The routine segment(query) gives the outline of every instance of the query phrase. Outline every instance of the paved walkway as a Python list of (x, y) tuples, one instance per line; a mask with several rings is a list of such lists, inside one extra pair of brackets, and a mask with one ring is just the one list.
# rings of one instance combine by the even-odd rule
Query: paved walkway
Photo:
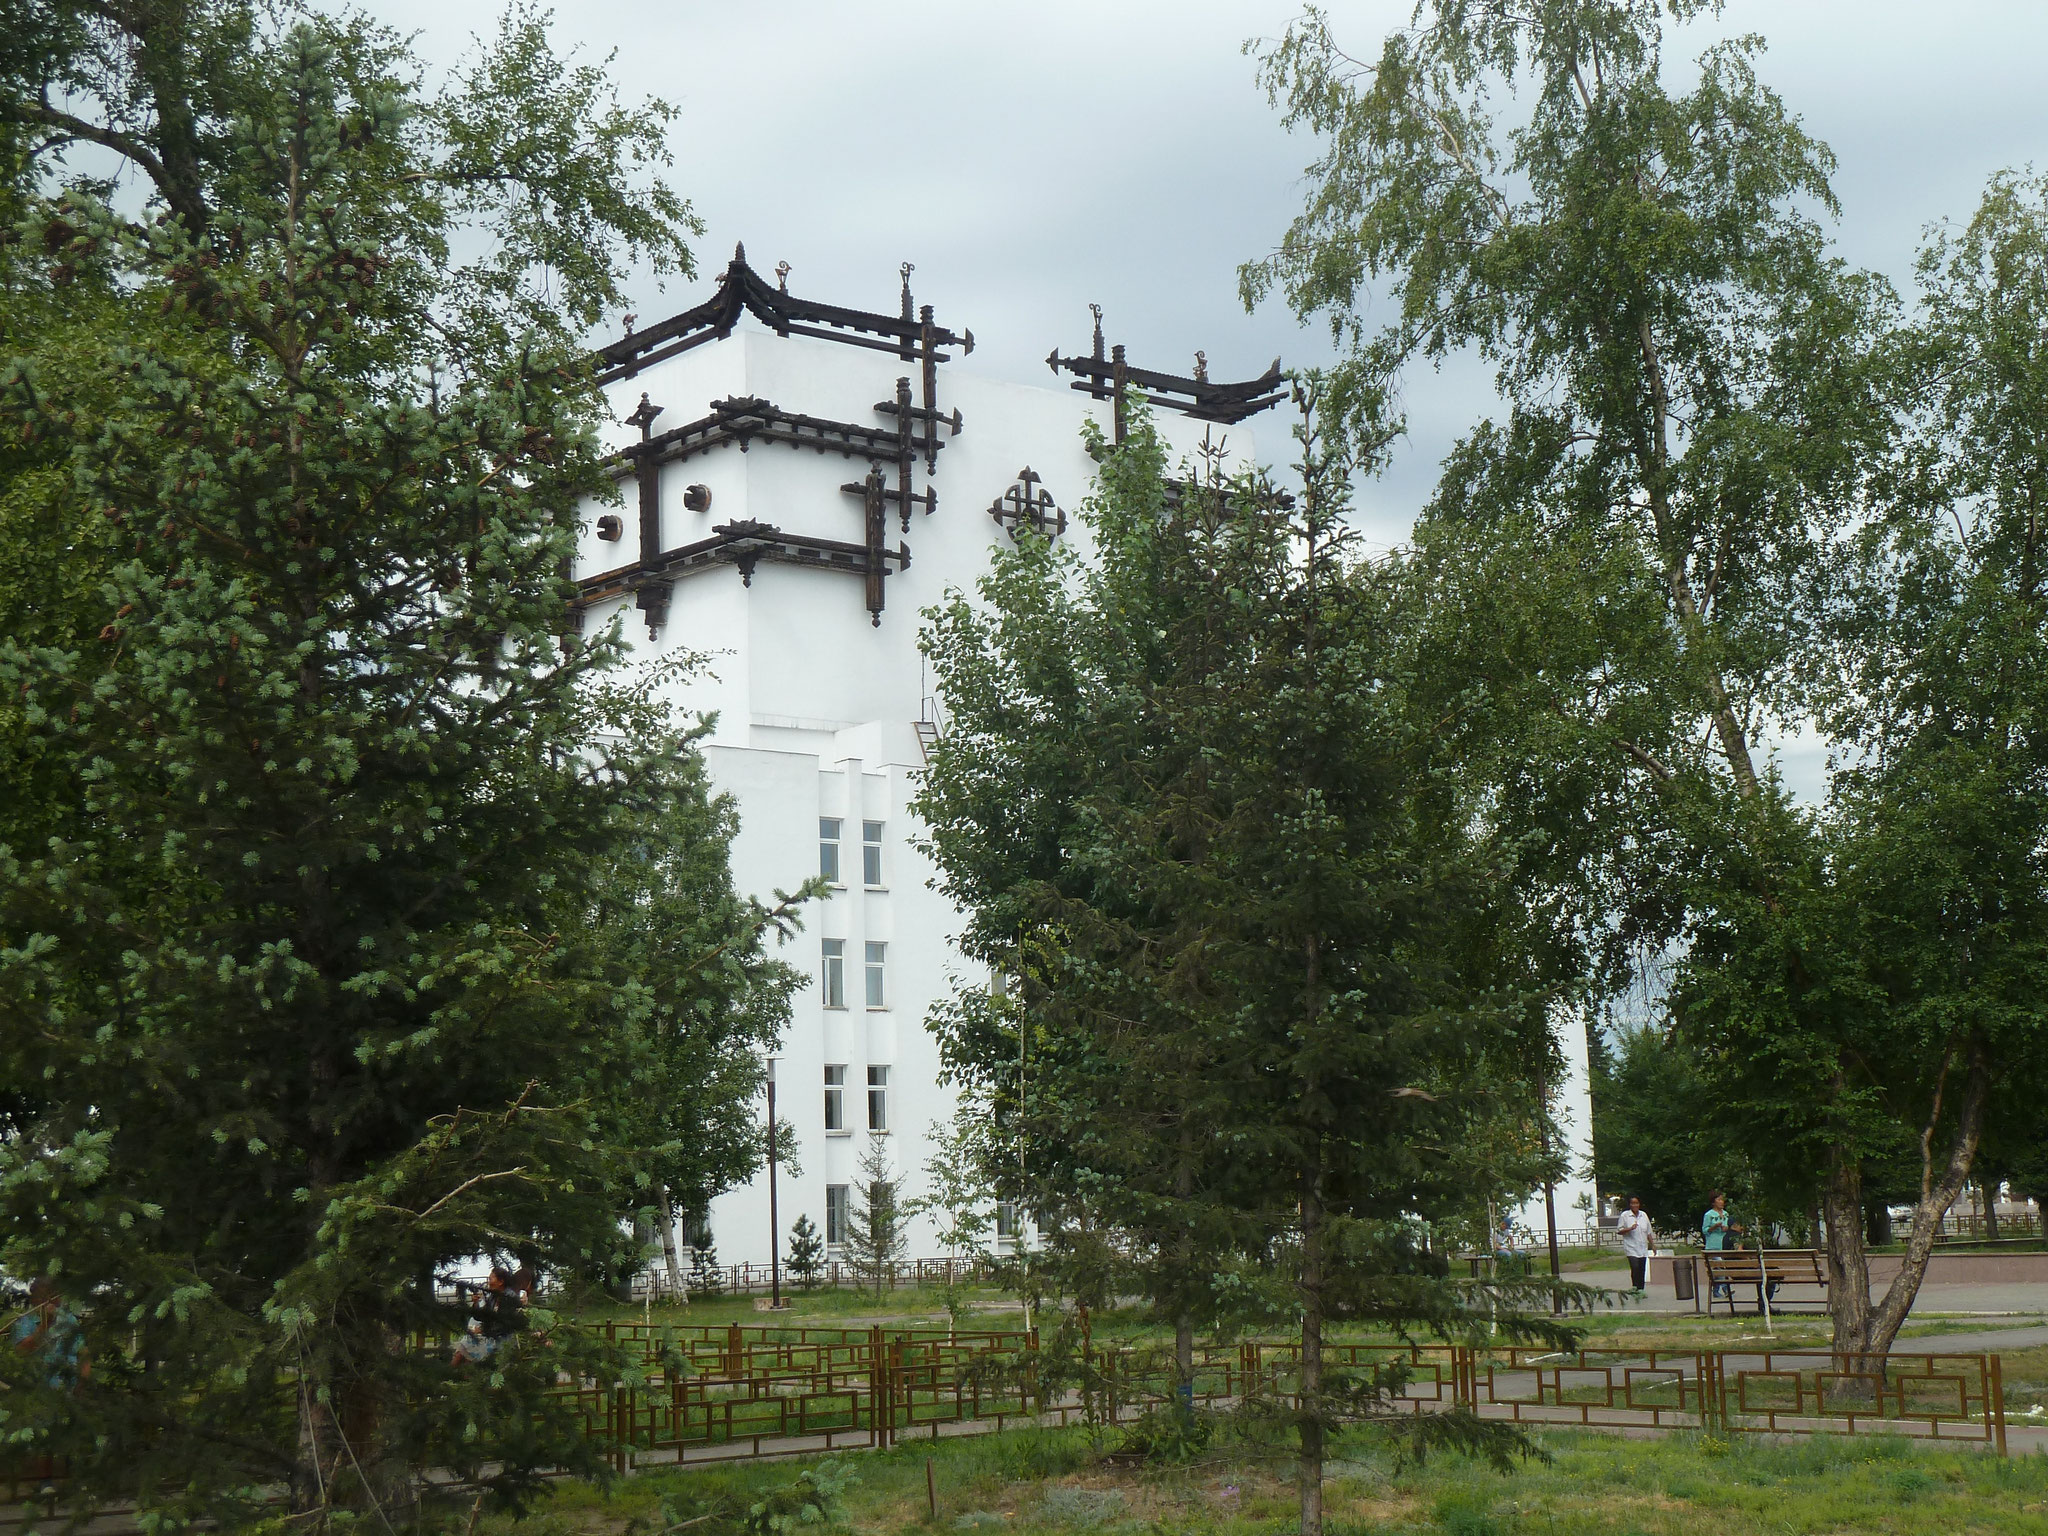
[[(2048, 1282), (1984, 1284), (1923, 1284), (1909, 1315), (1915, 1321), (1925, 1321), (1934, 1316), (2048, 1318)], [(1695, 1303), (1675, 1299), (1667, 1289), (1620, 1303), (1629, 1312), (1662, 1315), (1694, 1315)], [(1800, 1288), (1799, 1299), (1787, 1316), (1810, 1314), (1815, 1310), (1808, 1288)], [(1612, 1284), (1605, 1270), (1566, 1276), (1596, 1285)], [(1753, 1307), (1753, 1298), (1739, 1298), (1749, 1307)]]
[(1903, 1335), (1894, 1348), (1912, 1350), (1920, 1339), (1944, 1351), (1967, 1353), (1989, 1353), (2048, 1345), (2048, 1325), (2015, 1318), (2010, 1325), (1973, 1331)]

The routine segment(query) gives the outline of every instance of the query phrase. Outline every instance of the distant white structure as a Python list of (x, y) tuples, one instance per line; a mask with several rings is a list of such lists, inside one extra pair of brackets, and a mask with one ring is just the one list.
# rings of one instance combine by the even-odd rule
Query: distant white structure
[[(770, 1233), (765, 1177), (716, 1199), (707, 1215), (721, 1263), (762, 1262), (803, 1213), (837, 1244), (868, 1128), (886, 1130), (908, 1193), (922, 1190), (931, 1137), (954, 1113), (926, 1013), (969, 969), (953, 946), (959, 915), (931, 886), (933, 867), (910, 845), (916, 829), (909, 807), (928, 741), (944, 726), (916, 645), (921, 611), (950, 588), (969, 589), (1020, 519), (1062, 538), (1086, 537), (1070, 516), (1095, 481), (1079, 428), (1091, 416), (1110, 434), (1120, 380), (1147, 393), (1169, 446), (1190, 455), (1216, 423), (1228, 424), (1233, 458), (1249, 457), (1251, 435), (1236, 423), (1280, 399), (1278, 366), (1247, 384), (1211, 385), (1199, 356), (1192, 378), (1138, 369), (1104, 347), (1098, 309), (1091, 354), (1050, 360), (1072, 387), (1036, 387), (955, 374), (943, 366), (973, 345), (913, 304), (906, 264), (898, 313), (861, 312), (799, 299), (755, 273), (738, 250), (708, 302), (606, 347), (603, 382), (616, 411), (626, 506), (592, 511), (575, 564), (587, 633), (619, 619), (641, 660), (703, 652), (710, 669), (674, 689), (674, 703), (717, 716), (706, 750), (712, 777), (740, 808), (732, 865), (739, 888), (766, 898), (822, 872), (834, 883), (831, 899), (809, 910), (793, 962), (810, 973), (776, 1064), (779, 1118), (795, 1130), (803, 1174), (779, 1179), (779, 1233)], [(939, 1256), (929, 1220), (910, 1232), (909, 1257)]]
[[(1593, 1174), (1592, 1115), (1586, 1017), (1581, 1012), (1561, 1008), (1552, 1013), (1552, 1031), (1567, 1068), (1562, 1082), (1550, 1086), (1550, 1107), (1564, 1138), (1563, 1152), (1570, 1170), (1567, 1179), (1555, 1185), (1552, 1192), (1558, 1231), (1578, 1231), (1595, 1225), (1597, 1202)], [(1531, 1237), (1538, 1248), (1548, 1244), (1544, 1193), (1540, 1188), (1511, 1217), (1517, 1229)], [(1672, 1218), (1656, 1213), (1665, 1222)]]

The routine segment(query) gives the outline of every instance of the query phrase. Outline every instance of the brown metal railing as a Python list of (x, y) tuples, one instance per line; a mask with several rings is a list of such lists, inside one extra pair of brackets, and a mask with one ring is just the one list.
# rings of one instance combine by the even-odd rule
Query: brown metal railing
[[(1036, 1333), (894, 1330), (705, 1328), (686, 1344), (666, 1330), (691, 1363), (686, 1373), (661, 1365), (662, 1329), (618, 1323), (612, 1337), (628, 1345), (645, 1334), (648, 1385), (574, 1391), (589, 1432), (609, 1440), (621, 1467), (637, 1452), (673, 1452), (678, 1461), (893, 1443), (904, 1436), (1029, 1423), (1116, 1423), (1177, 1399), (1172, 1364), (1159, 1348), (1104, 1347), (1063, 1363), (1069, 1385), (1043, 1392)], [(2007, 1449), (1998, 1356), (1897, 1352), (1872, 1369), (1847, 1369), (1825, 1350), (1695, 1351), (1589, 1349), (1563, 1353), (1526, 1348), (1334, 1343), (1325, 1347), (1326, 1365), (1373, 1379), (1391, 1412), (1422, 1414), (1458, 1409), (1526, 1425), (1660, 1432), (1687, 1429), (1730, 1435), (1885, 1432)], [(1293, 1398), (1299, 1343), (1246, 1341), (1196, 1350), (1193, 1400), (1213, 1406)]]
[[(896, 1262), (887, 1266), (882, 1278), (883, 1289), (911, 1286), (985, 1282), (995, 1279), (997, 1259), (983, 1258), (933, 1259)], [(769, 1265), (749, 1263), (696, 1268), (686, 1265), (681, 1269), (682, 1286), (691, 1294), (711, 1292), (730, 1294), (769, 1292), (774, 1278)], [(861, 1275), (853, 1265), (838, 1259), (822, 1263), (812, 1288), (857, 1288), (875, 1285), (873, 1274)], [(630, 1285), (634, 1297), (674, 1293), (664, 1267), (658, 1264), (635, 1275)], [(800, 1294), (804, 1291), (785, 1262), (780, 1271), (780, 1286), (786, 1294)]]
[[(1178, 1399), (1170, 1354), (1159, 1347), (1097, 1346), (1055, 1365), (1041, 1355), (1036, 1331), (646, 1324), (614, 1321), (591, 1326), (638, 1368), (629, 1382), (568, 1384), (552, 1394), (623, 1471), (644, 1455), (684, 1462), (888, 1446), (906, 1437), (1001, 1430), (1015, 1424), (1118, 1423)], [(1420, 1415), (1459, 1409), (1524, 1425), (1659, 1433), (1688, 1429), (1727, 1436), (1886, 1432), (2007, 1452), (2002, 1376), (1998, 1355), (1901, 1352), (1861, 1367), (1820, 1349), (1688, 1351), (1586, 1349), (1564, 1353), (1519, 1347), (1330, 1343), (1325, 1365), (1371, 1379), (1387, 1411)], [(1248, 1340), (1195, 1351), (1193, 1401), (1214, 1407), (1295, 1400), (1299, 1342)], [(29, 1475), (27, 1466), (0, 1464), (0, 1482)]]

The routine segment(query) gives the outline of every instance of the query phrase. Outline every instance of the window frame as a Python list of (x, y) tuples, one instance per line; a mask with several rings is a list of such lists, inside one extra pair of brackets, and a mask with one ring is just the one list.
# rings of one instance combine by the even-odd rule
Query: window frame
[(841, 1011), (846, 1010), (845, 993), (845, 939), (821, 938), (821, 986), (824, 1008)]
[(819, 874), (833, 888), (843, 888), (843, 863), (841, 858), (844, 818), (819, 817)]
[(843, 1247), (847, 1240), (847, 1229), (850, 1224), (851, 1200), (851, 1186), (847, 1184), (826, 1184), (825, 1241), (829, 1247)]
[(890, 1067), (885, 1064), (869, 1064), (866, 1071), (867, 1089), (868, 1128), (870, 1132), (888, 1133), (889, 1129), (888, 1101)]
[(862, 838), (862, 867), (864, 888), (872, 890), (886, 888), (883, 854), (886, 822), (878, 820), (863, 820), (861, 824)]
[(879, 941), (864, 941), (864, 998), (866, 1011), (885, 1011), (889, 1008), (886, 975), (888, 943)]
[(823, 1067), (824, 1129), (827, 1135), (852, 1135), (852, 1129), (845, 1122), (844, 1102), (847, 1065), (827, 1063)]

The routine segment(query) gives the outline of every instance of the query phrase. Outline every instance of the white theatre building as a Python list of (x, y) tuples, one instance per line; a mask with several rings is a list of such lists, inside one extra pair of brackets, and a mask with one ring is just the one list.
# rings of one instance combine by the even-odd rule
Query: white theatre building
[[(1145, 370), (1103, 345), (1099, 311), (1089, 352), (1053, 357), (1050, 384), (1001, 383), (948, 368), (974, 341), (913, 302), (906, 265), (896, 311), (859, 311), (799, 298), (753, 271), (740, 250), (705, 303), (603, 348), (603, 383), (614, 408), (624, 505), (595, 509), (579, 544), (576, 572), (586, 633), (618, 621), (641, 661), (700, 653), (708, 666), (672, 686), (676, 706), (716, 716), (705, 750), (714, 783), (736, 800), (735, 883), (765, 900), (822, 872), (833, 884), (830, 899), (805, 909), (803, 934), (782, 956), (809, 974), (775, 1064), (779, 1117), (795, 1132), (802, 1175), (779, 1178), (779, 1232), (771, 1235), (765, 1177), (714, 1200), (708, 1221), (721, 1263), (763, 1263), (800, 1213), (836, 1243), (869, 1128), (884, 1130), (906, 1194), (922, 1192), (932, 1139), (954, 1115), (926, 1014), (959, 981), (985, 982), (952, 945), (961, 919), (933, 886), (934, 869), (913, 847), (912, 801), (927, 742), (943, 727), (943, 701), (930, 698), (917, 642), (922, 609), (975, 582), (1021, 520), (1059, 538), (1087, 538), (1071, 516), (1094, 482), (1080, 427), (1091, 418), (1113, 435), (1119, 384), (1143, 393), (1174, 456), (1189, 455), (1212, 433), (1241, 461), (1254, 455), (1247, 419), (1283, 399), (1278, 365), (1242, 384), (1211, 383), (1199, 352), (1192, 377)], [(927, 1219), (909, 1232), (910, 1258), (941, 1256)]]
[[(1090, 416), (1111, 433), (1119, 378), (1153, 399), (1158, 427), (1174, 450), (1192, 454), (1206, 432), (1226, 430), (1233, 455), (1249, 455), (1250, 433), (1236, 423), (1282, 398), (1277, 366), (1249, 384), (1223, 385), (1131, 367), (1096, 334), (1090, 352), (1055, 361), (1058, 380), (1034, 386), (957, 374), (946, 366), (973, 343), (912, 302), (907, 268), (896, 312), (863, 312), (799, 298), (753, 271), (740, 251), (705, 304), (605, 347), (603, 381), (615, 410), (625, 504), (595, 510), (579, 544), (577, 571), (587, 634), (619, 619), (640, 660), (704, 653), (709, 667), (673, 690), (677, 706), (717, 717), (705, 749), (714, 782), (738, 802), (735, 883), (765, 899), (822, 872), (834, 883), (830, 899), (805, 909), (798, 945), (781, 956), (810, 974), (776, 1062), (778, 1116), (796, 1132), (802, 1176), (779, 1178), (779, 1237), (802, 1212), (835, 1241), (869, 1127), (884, 1129), (907, 1194), (922, 1191), (931, 1137), (951, 1123), (954, 1094), (938, 1084), (938, 1046), (923, 1026), (930, 1006), (975, 972), (952, 946), (960, 921), (912, 844), (911, 797), (943, 704), (929, 697), (917, 642), (921, 609), (974, 582), (1020, 518), (1062, 538), (1086, 537), (1070, 516), (1095, 478), (1080, 432)], [(765, 1178), (714, 1200), (708, 1220), (721, 1263), (767, 1262), (771, 1239)], [(909, 1257), (939, 1257), (928, 1220), (910, 1231)]]

